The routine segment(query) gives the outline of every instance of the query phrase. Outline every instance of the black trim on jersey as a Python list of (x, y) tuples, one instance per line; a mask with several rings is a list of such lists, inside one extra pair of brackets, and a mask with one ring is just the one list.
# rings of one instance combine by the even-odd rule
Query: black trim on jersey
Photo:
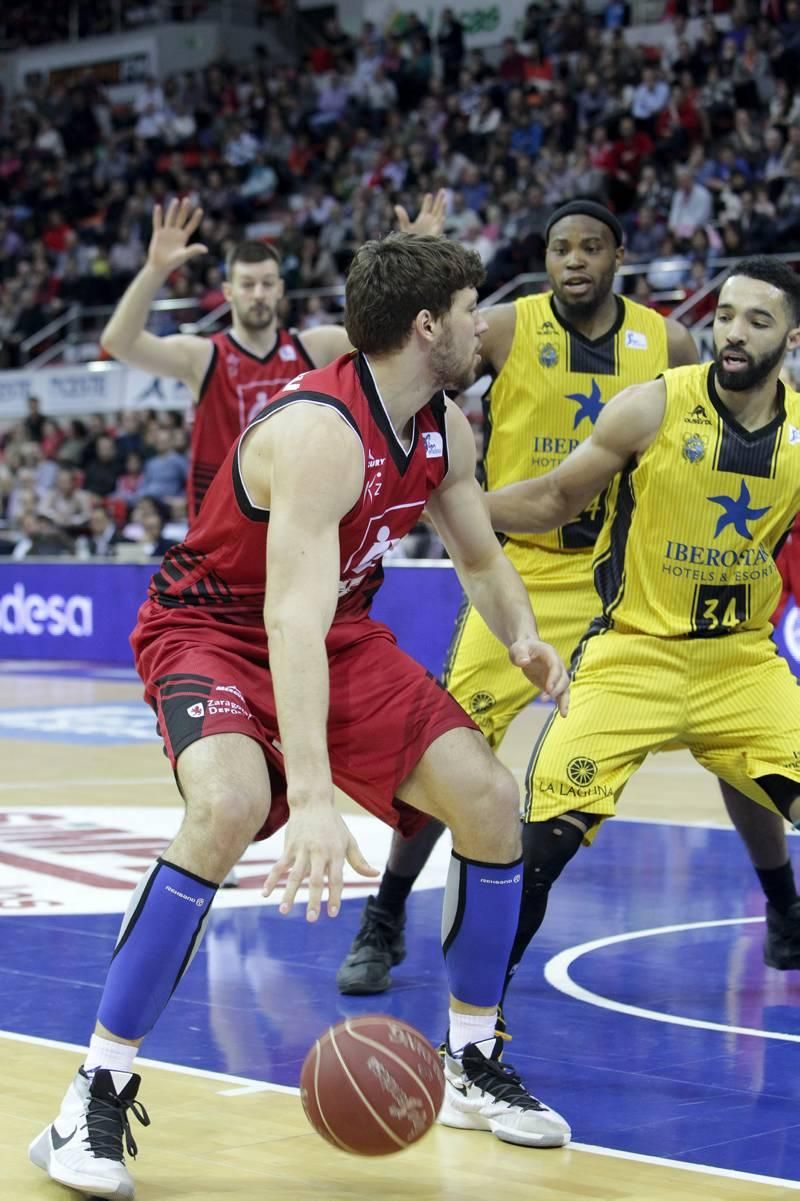
[(790, 521), (784, 533), (781, 534), (775, 546), (772, 551), (772, 558), (776, 560), (793, 529), (793, 527), (799, 513), (794, 516)]
[(597, 560), (594, 567), (594, 583), (603, 605), (603, 616), (608, 620), (624, 594), (625, 558), (626, 546), (636, 502), (632, 479), (637, 463), (635, 456), (628, 463), (621, 474), (614, 515), (611, 528), (609, 548), (603, 557)]
[(490, 374), (490, 382), (488, 387), (481, 398), (481, 405), (483, 417), (482, 458), (476, 463), (476, 478), (483, 489), (488, 491), (487, 469), (486, 464), (493, 427), (491, 400), (492, 389), (499, 374), (492, 369), (484, 374)]
[(303, 343), (298, 331), (291, 329), (287, 331), (295, 347), (305, 361), (309, 369), (315, 369), (316, 365), (310, 353)]
[(276, 331), (275, 341), (271, 349), (262, 357), (249, 350), (240, 343), (235, 337), (232, 330), (227, 330), (224, 335), (230, 342), (237, 352), (245, 356), (262, 365), (266, 364), (275, 354), (281, 344), (280, 331)]
[(450, 642), (447, 649), (442, 675), (445, 687), (449, 688), (450, 680), (456, 656), (464, 634), (467, 618), (472, 607), (468, 597), (464, 594), (460, 604)]
[[(343, 401), (327, 394), (308, 390), (299, 390), (282, 396), (268, 404), (247, 429), (252, 428), (277, 412), (301, 400), (311, 401), (336, 410), (352, 428), (363, 445), (363, 438), (354, 417)], [(234, 491), (238, 507), (244, 516), (251, 520), (266, 524), (269, 519), (269, 511), (253, 505), (249, 500), (241, 475), (239, 460), (240, 440), (232, 460), (232, 477)]]
[(778, 413), (769, 423), (756, 430), (749, 430), (742, 426), (728, 410), (718, 395), (715, 380), (715, 367), (713, 363), (707, 375), (707, 390), (709, 398), (722, 423), (721, 439), (714, 466), (714, 470), (765, 478), (773, 478), (776, 458), (775, 452), (785, 419), (785, 387), (782, 381), (778, 381), (777, 391)]
[(445, 476), (449, 470), (449, 449), (447, 436), (446, 415), (446, 409), (447, 397), (443, 390), (432, 398), (429, 404), (437, 426), (442, 438), (444, 472)]
[(576, 373), (610, 375), (616, 375), (618, 371), (616, 351), (616, 336), (624, 324), (626, 311), (624, 302), (619, 296), (615, 296), (617, 307), (617, 316), (608, 331), (594, 339), (590, 339), (581, 333), (557, 311), (555, 297), (551, 294), (550, 307), (556, 319), (568, 336), (568, 371)]
[(203, 399), (210, 382), (218, 357), (218, 347), (216, 343), (212, 341), (212, 353), (202, 381), (199, 390), (197, 402), (199, 404)]
[(388, 417), (365, 357), (362, 353), (358, 351), (354, 360), (355, 369), (360, 384), (368, 403), (371, 415), (386, 441), (389, 453), (400, 475), (405, 475), (417, 445), (419, 434), (416, 414), (413, 419), (411, 442), (407, 451), (403, 448), (397, 433)]

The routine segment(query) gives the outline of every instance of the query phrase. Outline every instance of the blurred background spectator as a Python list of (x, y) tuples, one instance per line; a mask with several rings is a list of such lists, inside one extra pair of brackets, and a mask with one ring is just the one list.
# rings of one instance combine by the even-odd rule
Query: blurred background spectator
[[(469, 20), (445, 7), (431, 27), (416, 12), (398, 10), (383, 30), (370, 21), (349, 30), (334, 12), (315, 29), (301, 25), (293, 56), (254, 41), (249, 55), (221, 56), (201, 68), (144, 78), (119, 102), (91, 74), (31, 75), (19, 90), (0, 97), (0, 367), (18, 367), (30, 355), (25, 342), (73, 311), (71, 342), (41, 341), (75, 362), (96, 356), (104, 306), (113, 306), (145, 258), (153, 203), (188, 196), (205, 208), (199, 236), (210, 250), (168, 279), (150, 327), (157, 334), (171, 333), (220, 309), (225, 255), (241, 237), (267, 238), (280, 251), (288, 291), (279, 316), (302, 329), (341, 318), (344, 279), (355, 246), (392, 228), (395, 204), (414, 212), (423, 192), (448, 189), (447, 233), (475, 248), (488, 268), (484, 297), (522, 274), (543, 270), (543, 228), (553, 206), (579, 195), (596, 197), (614, 208), (626, 231), (628, 260), (640, 273), (619, 278), (619, 287), (663, 312), (696, 297), (683, 318), (691, 324), (708, 318), (714, 294), (710, 285), (727, 257), (758, 252), (800, 252), (800, 8), (798, 0), (667, 3), (653, 23), (654, 4), (562, 2), (521, 7), (513, 36), (475, 48)], [(150, 411), (54, 418), (33, 394), (21, 421), (0, 424), (0, 534), (4, 544), (30, 548), (82, 539), (80, 553), (113, 553), (130, 524), (139, 545), (157, 547), (184, 521), (185, 421)], [(202, 15), (210, 5), (39, 3), (33, 7), (11, 0), (0, 9), (0, 45), (10, 50)], [(241, 3), (266, 29), (281, 6)], [(424, 529), (413, 543), (437, 549)]]

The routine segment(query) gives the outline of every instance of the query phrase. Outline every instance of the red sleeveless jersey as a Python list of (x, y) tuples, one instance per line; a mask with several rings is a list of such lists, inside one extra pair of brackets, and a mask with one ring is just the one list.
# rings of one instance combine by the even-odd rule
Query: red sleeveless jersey
[[(303, 373), (272, 401), (256, 423), (266, 420), (289, 405), (303, 403), (329, 407), (351, 426), (363, 445), (364, 480), (360, 498), (340, 523), (339, 601), (334, 621), (366, 612), (383, 579), (382, 558), (416, 524), (432, 491), (442, 483), (448, 468), (444, 393), (439, 393), (414, 416), (407, 452), (396, 436), (364, 355), (349, 353), (324, 368)], [(169, 549), (150, 584), (150, 599), (167, 608), (202, 607), (211, 620), (249, 622), (262, 628), (269, 512), (252, 505), (241, 477), (238, 439), (209, 489), (199, 515), (184, 543)]]
[(279, 329), (274, 347), (263, 359), (240, 346), (231, 331), (215, 334), (209, 339), (213, 347), (210, 361), (201, 387), (192, 429), (189, 476), (187, 487), (188, 514), (190, 522), (195, 520), (204, 496), (230, 448), (242, 432), (290, 380), (313, 364), (295, 332)]

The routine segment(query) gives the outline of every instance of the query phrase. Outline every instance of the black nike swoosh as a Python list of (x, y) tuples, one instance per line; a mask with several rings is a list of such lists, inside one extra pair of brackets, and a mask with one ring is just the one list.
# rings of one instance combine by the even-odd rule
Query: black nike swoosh
[(55, 1126), (51, 1126), (51, 1138), (54, 1149), (59, 1150), (72, 1140), (76, 1132), (77, 1128), (76, 1126), (69, 1135), (65, 1137), (60, 1136), (56, 1130)]

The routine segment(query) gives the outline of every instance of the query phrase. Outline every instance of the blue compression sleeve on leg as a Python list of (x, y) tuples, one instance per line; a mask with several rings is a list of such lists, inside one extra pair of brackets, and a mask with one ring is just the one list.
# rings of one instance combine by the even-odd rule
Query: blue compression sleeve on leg
[(446, 886), (442, 922), (442, 942), (451, 995), (463, 1003), (483, 1008), (491, 1007), (499, 1002), (518, 921), (522, 892), (522, 859), (510, 864), (489, 864), (469, 860), (453, 851)]
[(142, 1037), (150, 1031), (166, 1005), (199, 946), (211, 905), (219, 887), (159, 858), (137, 888), (122, 924), (101, 1000), (98, 1019), (109, 1032), (121, 1038), (133, 1040)]

